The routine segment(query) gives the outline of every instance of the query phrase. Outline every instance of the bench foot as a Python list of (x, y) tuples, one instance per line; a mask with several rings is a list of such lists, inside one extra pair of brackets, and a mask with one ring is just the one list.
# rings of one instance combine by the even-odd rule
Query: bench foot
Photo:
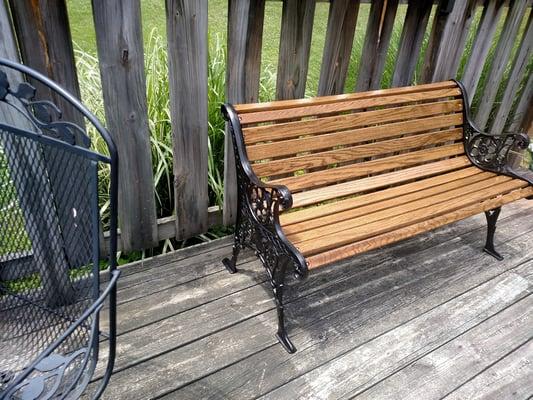
[(496, 223), (502, 208), (499, 207), (493, 210), (486, 211), (485, 214), (487, 221), (487, 236), (486, 243), (483, 251), (500, 261), (504, 258), (495, 250), (494, 245), (494, 236), (496, 228)]
[(276, 333), (276, 337), (285, 350), (289, 353), (292, 354), (296, 352), (296, 348), (291, 341), (288, 336), (285, 330), (282, 332), (278, 332)]
[(231, 258), (232, 259), (227, 258), (227, 257), (222, 260), (223, 264), (230, 274), (234, 274), (238, 271), (236, 267), (237, 258), (240, 250), (238, 247), (234, 246), (233, 249), (233, 254)]

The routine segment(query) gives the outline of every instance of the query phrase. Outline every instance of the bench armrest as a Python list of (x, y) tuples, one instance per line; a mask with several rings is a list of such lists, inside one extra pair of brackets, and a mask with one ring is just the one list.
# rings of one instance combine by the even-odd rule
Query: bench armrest
[(242, 230), (241, 236), (246, 245), (254, 249), (259, 255), (264, 254), (264, 263), (268, 265), (271, 272), (275, 270), (275, 259), (265, 254), (276, 254), (276, 258), (283, 255), (290, 259), (297, 277), (302, 278), (307, 275), (307, 262), (303, 256), (286, 237), (281, 227), (279, 219), (279, 213), (292, 207), (293, 202), (290, 190), (284, 185), (270, 185), (261, 181), (254, 172), (248, 159), (241, 127), (237, 113), (231, 104), (224, 104), (221, 109), (224, 117), (228, 122), (234, 150), (237, 179), (238, 203), (236, 230)]
[(530, 143), (530, 137), (525, 133), (504, 133), (497, 135), (491, 134), (484, 132), (478, 128), (471, 118), (468, 99), (465, 89), (461, 82), (456, 81), (461, 90), (463, 97), (463, 139), (465, 152), (472, 164), (484, 170), (524, 180), (533, 186), (533, 172), (522, 168), (517, 168), (515, 164), (519, 156), (519, 152), (526, 150)]

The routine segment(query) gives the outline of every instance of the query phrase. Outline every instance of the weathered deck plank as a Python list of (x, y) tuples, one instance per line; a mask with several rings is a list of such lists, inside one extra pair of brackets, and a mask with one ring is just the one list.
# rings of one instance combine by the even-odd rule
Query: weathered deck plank
[[(458, 342), (490, 323), (501, 337), (517, 336), (490, 356), (478, 353), (484, 369), (498, 371), (498, 359), (523, 382), (528, 373), (512, 363), (511, 351), (527, 341), (519, 333), (528, 331), (516, 316), (502, 319), (502, 324), (495, 323), (510, 310), (518, 312), (519, 300), (532, 291), (533, 261), (528, 245), (533, 241), (532, 203), (524, 200), (504, 208), (497, 232), (497, 245), (506, 258), (501, 264), (480, 252), (485, 233), (485, 220), (481, 215), (347, 261), (340, 265), (319, 270), (303, 284), (289, 284), (288, 307), (291, 335), (299, 351), (294, 355), (286, 354), (273, 337), (276, 322), (275, 309), (259, 262), (249, 255), (242, 258), (239, 274), (229, 276), (220, 264), (220, 257), (230, 252), (230, 241), (226, 239), (188, 250), (133, 265), (134, 272), (126, 273), (119, 292), (119, 346), (115, 373), (104, 395), (105, 399), (148, 398), (188, 399), (253, 398), (295, 398), (294, 394), (315, 398), (330, 398), (313, 389), (313, 381), (329, 381), (331, 399), (341, 392), (353, 396), (364, 390), (387, 390), (402, 381), (395, 373), (416, 377), (417, 367), (455, 347), (458, 370), (464, 372), (459, 383), (454, 380), (453, 371), (444, 369), (439, 394), (470, 393), (473, 385), (492, 381), (478, 368), (462, 367), (463, 355)], [(472, 350), (477, 345), (484, 345), (472, 336)], [(502, 388), (493, 382), (493, 391)]]

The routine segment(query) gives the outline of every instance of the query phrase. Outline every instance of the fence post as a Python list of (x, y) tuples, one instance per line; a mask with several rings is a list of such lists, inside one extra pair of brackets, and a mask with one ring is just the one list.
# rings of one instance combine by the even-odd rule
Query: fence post
[(117, 145), (119, 153), (119, 217), (123, 250), (128, 251), (152, 247), (157, 244), (157, 228), (154, 187), (147, 110), (143, 47), (143, 39), (141, 29), (141, 14), (139, 0), (118, 0), (112, 1), (92, 0), (97, 46), (100, 63), (100, 69), (107, 125)]
[(276, 97), (279, 100), (284, 100), (300, 98), (304, 97), (307, 79), (309, 59), (316, 0), (296, 0), (294, 1), (284, 1), (283, 6), (281, 28), (279, 57), (277, 74)]
[(208, 7), (207, 0), (166, 0), (166, 11), (171, 114), (173, 143), (173, 164), (176, 219), (176, 235), (181, 239), (205, 232), (208, 228), (208, 138), (207, 83), (207, 17)]
[(410, 0), (408, 6), (399, 45), (392, 82), (392, 87), (404, 86), (412, 83), (415, 70), (422, 45), (424, 36), (429, 19), (433, 2), (430, 0)]
[[(259, 93), (261, 49), (265, 4), (265, 0), (250, 1), (246, 0), (229, 0), (228, 9), (228, 41), (226, 77), (226, 101), (234, 103), (257, 102)], [(224, 190), (224, 224), (229, 225), (235, 222), (237, 203), (237, 189), (233, 148), (231, 137), (226, 127), (225, 147)]]
[(322, 61), (318, 90), (318, 96), (340, 94), (344, 92), (344, 87), (351, 54), (360, 0), (331, 0), (329, 11), (326, 36)]
[(383, 70), (393, 28), (399, 0), (378, 0), (372, 2), (365, 37), (357, 82), (355, 89), (356, 92), (376, 89), (380, 88)]

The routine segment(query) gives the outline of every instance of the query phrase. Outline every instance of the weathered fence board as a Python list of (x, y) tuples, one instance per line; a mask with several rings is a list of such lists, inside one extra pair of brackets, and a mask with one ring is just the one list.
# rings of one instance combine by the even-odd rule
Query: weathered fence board
[(469, 100), (471, 103), (481, 76), (485, 62), (493, 40), (497, 25), (503, 11), (506, 0), (485, 0), (485, 2), (477, 33), (472, 46), (471, 52), (462, 75), (461, 79), (469, 96)]
[(477, 0), (456, 1), (451, 9), (447, 8), (439, 9), (439, 13), (438, 17), (435, 21), (433, 30), (431, 52), (426, 53), (426, 60), (424, 80), (426, 82), (440, 81), (456, 77), (457, 71), (472, 18), (473, 17)]
[(326, 36), (318, 89), (318, 96), (330, 95), (343, 93), (351, 54), (359, 6), (359, 0), (332, 0), (330, 5), (328, 19)]
[(173, 163), (177, 237), (181, 239), (204, 233), (208, 228), (208, 163), (207, 60), (207, 1), (185, 0), (166, 0), (166, 7), (170, 92), (173, 146)]
[(408, 5), (396, 60), (395, 68), (392, 80), (392, 86), (396, 87), (408, 85), (412, 83), (424, 36), (431, 12), (432, 6), (432, 0), (426, 0), (419, 1), (415, 0), (411, 0)]
[(283, 2), (281, 29), (280, 46), (277, 76), (276, 98), (281, 100), (301, 98), (304, 96), (306, 85), (311, 42), (315, 9), (316, 4), (315, 0), (295, 0)]
[(157, 231), (154, 189), (146, 97), (146, 81), (144, 69), (143, 41), (141, 27), (140, 0), (119, 0), (111, 2), (100, 0), (93, 0), (93, 12), (95, 24), (97, 47), (99, 58), (107, 125), (117, 145), (119, 153), (119, 214), (121, 232), (122, 248), (127, 251), (152, 247), (157, 244)]
[[(263, 26), (265, 6), (265, 0), (250, 1), (246, 0), (230, 0), (228, 7), (228, 55), (226, 75), (226, 101), (234, 103), (258, 102), (260, 73), (261, 51)], [(224, 194), (224, 224), (231, 224), (235, 222), (237, 203), (237, 189), (235, 171), (235, 163), (231, 138), (226, 128), (225, 151)]]
[(533, 74), (530, 74), (528, 80), (517, 105), (514, 113), (512, 117), (511, 122), (509, 127), (509, 131), (519, 131), (517, 130), (527, 131), (531, 135), (533, 135), (532, 125), (533, 117)]
[(526, 30), (523, 36), (518, 53), (513, 63), (513, 67), (505, 90), (491, 127), (490, 132), (494, 134), (498, 134), (502, 132), (512, 107), (515, 94), (517, 93), (525, 71), (533, 51), (533, 26), (532, 22), (533, 18), (533, 14), (530, 14), (528, 21)]
[(475, 117), (475, 121), (481, 129), (485, 129), (502, 79), (509, 60), (510, 55), (521, 23), (527, 6), (527, 0), (515, 0), (510, 7), (503, 27), (490, 69)]
[(399, 0), (378, 0), (372, 2), (367, 27), (360, 66), (355, 91), (363, 91), (376, 89), (380, 88), (381, 79), (386, 58)]

